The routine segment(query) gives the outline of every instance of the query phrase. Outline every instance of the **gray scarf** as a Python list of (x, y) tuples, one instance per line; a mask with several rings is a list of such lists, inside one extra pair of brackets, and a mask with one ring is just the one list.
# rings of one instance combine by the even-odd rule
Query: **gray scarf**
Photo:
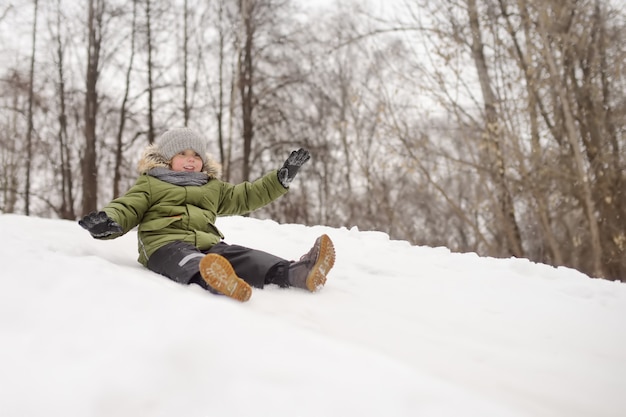
[(209, 178), (207, 173), (203, 172), (174, 171), (161, 167), (156, 167), (149, 170), (147, 174), (168, 183), (181, 186), (200, 186), (206, 184)]

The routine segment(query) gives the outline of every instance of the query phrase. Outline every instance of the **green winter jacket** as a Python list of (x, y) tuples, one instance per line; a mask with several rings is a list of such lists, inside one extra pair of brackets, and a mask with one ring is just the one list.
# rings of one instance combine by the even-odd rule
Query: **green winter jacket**
[(207, 250), (224, 237), (215, 225), (216, 216), (241, 215), (262, 207), (288, 192), (278, 181), (276, 169), (254, 182), (244, 182), (236, 185), (224, 182), (219, 179), (220, 167), (207, 155), (204, 171), (208, 174), (210, 180), (203, 186), (179, 186), (158, 179), (147, 174), (152, 167), (167, 167), (168, 162), (160, 154), (155, 144), (147, 148), (139, 163), (140, 176), (134, 185), (122, 196), (110, 202), (103, 210), (124, 229), (122, 233), (108, 237), (115, 238), (138, 226), (138, 240), (139, 262), (145, 266), (150, 256), (161, 246), (174, 241), (184, 241), (194, 245), (201, 250)]

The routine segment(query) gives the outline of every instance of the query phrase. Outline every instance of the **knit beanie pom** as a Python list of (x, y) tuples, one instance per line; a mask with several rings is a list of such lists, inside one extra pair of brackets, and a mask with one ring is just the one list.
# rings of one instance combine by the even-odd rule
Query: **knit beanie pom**
[(207, 163), (205, 159), (207, 154), (206, 141), (200, 134), (193, 130), (188, 128), (174, 128), (163, 133), (157, 142), (160, 152), (167, 160), (171, 160), (175, 155), (188, 149), (195, 151), (202, 159), (203, 163)]

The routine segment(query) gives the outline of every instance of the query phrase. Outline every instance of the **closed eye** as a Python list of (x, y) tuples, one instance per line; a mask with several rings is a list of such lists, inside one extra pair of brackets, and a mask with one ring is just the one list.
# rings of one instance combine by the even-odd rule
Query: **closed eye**
[[(182, 151), (178, 153), (178, 155), (186, 157), (189, 156), (187, 153), (187, 151)], [(201, 158), (201, 157), (197, 152), (196, 154), (195, 150), (191, 156), (195, 157), (196, 158)]]

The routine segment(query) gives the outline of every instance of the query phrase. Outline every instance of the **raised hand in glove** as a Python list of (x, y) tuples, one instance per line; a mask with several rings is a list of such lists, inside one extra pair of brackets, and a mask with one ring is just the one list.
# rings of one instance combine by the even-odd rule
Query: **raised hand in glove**
[(289, 188), (289, 185), (296, 175), (301, 166), (305, 163), (310, 159), (310, 154), (308, 150), (301, 148), (299, 150), (293, 151), (278, 172), (278, 180), (285, 188)]
[(123, 232), (123, 228), (103, 211), (96, 212), (94, 211), (85, 216), (78, 222), (80, 226), (87, 230), (95, 238), (100, 238), (107, 237), (114, 234)]

